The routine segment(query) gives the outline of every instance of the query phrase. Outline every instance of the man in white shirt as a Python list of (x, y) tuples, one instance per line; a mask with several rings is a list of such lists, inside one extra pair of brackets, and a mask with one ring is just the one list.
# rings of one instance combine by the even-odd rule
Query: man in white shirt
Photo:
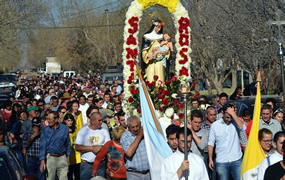
[(215, 122), (211, 125), (210, 130), (208, 145), (209, 163), (209, 167), (213, 170), (214, 163), (213, 160), (213, 150), (216, 145), (216, 169), (219, 179), (228, 180), (231, 173), (234, 180), (238, 180), (240, 179), (242, 159), (242, 153), (238, 134), (241, 130), (245, 131), (246, 127), (243, 121), (239, 119), (234, 110), (234, 105), (225, 103), (222, 108), (222, 113), (223, 117)]
[(86, 103), (86, 97), (84, 95), (80, 95), (82, 96), (79, 96), (79, 108), (78, 110), (82, 112), (83, 124), (83, 125), (87, 124), (87, 117), (86, 112), (89, 107), (89, 105), (90, 104)]
[(207, 180), (209, 179), (206, 167), (202, 158), (195, 154), (190, 152), (190, 150), (192, 139), (192, 134), (190, 129), (187, 129), (187, 139), (188, 160), (184, 160), (184, 146), (185, 148), (184, 139), (185, 141), (184, 132), (184, 127), (182, 127), (177, 131), (176, 136), (178, 140), (178, 147), (177, 151), (170, 155), (171, 156), (166, 157), (162, 165), (161, 172), (161, 180), (184, 180), (185, 178), (185, 170), (188, 170), (188, 179), (191, 180), (197, 180), (195, 179), (203, 180)]
[(104, 101), (102, 107), (102, 108), (106, 109), (108, 104), (110, 103), (111, 98), (110, 94), (106, 93), (104, 95)]
[[(93, 164), (97, 153), (101, 150), (102, 146), (108, 141), (110, 140), (110, 136), (106, 129), (105, 129), (101, 127), (103, 119), (101, 114), (96, 112), (91, 114), (90, 119), (90, 125), (88, 126), (83, 127), (79, 130), (75, 143), (75, 150), (81, 152), (80, 178), (81, 179), (85, 180), (86, 179), (91, 179), (92, 177), (91, 176)], [(100, 176), (105, 177), (105, 161), (102, 161), (98, 168), (97, 175)]]
[(263, 160), (259, 166), (258, 171), (258, 176), (257, 180), (262, 180), (264, 179), (264, 175), (266, 170), (269, 166), (274, 164), (282, 160), (283, 160), (283, 153), (284, 153), (282, 149), (283, 142), (285, 139), (285, 133), (280, 131), (274, 135), (274, 145), (276, 148), (276, 152), (271, 155), (267, 157)]

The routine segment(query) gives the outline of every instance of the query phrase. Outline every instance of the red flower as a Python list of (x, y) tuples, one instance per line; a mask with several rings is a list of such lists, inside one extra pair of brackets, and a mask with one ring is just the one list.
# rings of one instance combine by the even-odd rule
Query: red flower
[(164, 97), (160, 94), (158, 94), (157, 97), (158, 99), (162, 99)]
[(129, 28), (128, 31), (129, 33), (134, 34), (138, 29), (138, 23), (137, 23), (139, 19), (137, 19), (139, 18), (134, 16), (128, 20), (128, 24), (129, 23), (132, 28), (133, 26), (133, 29)]
[(155, 86), (155, 81), (152, 82), (148, 85), (150, 89), (151, 88), (154, 86)]
[(129, 97), (128, 100), (128, 102), (131, 102), (129, 103), (133, 102), (133, 98), (131, 97)]
[(193, 81), (191, 84), (191, 89), (193, 90), (195, 87), (195, 83)]
[[(130, 71), (134, 71), (135, 61), (134, 60), (128, 60), (128, 61), (126, 61), (126, 64), (130, 66)], [(133, 73), (132, 73), (133, 74)], [(133, 75), (132, 76), (133, 76)]]
[(124, 80), (122, 80), (121, 81), (124, 85)]
[(132, 34), (128, 36), (130, 37), (127, 38), (126, 44), (129, 45), (137, 45), (136, 39)]
[(154, 105), (153, 103), (154, 107), (155, 109), (156, 107), (155, 103)]
[(166, 86), (169, 86), (171, 83), (171, 81), (167, 81), (165, 82)]
[(149, 85), (149, 81), (145, 81), (145, 83), (148, 87)]
[(137, 112), (141, 114), (141, 109), (139, 108), (138, 107)]
[(179, 102), (176, 98), (174, 101), (174, 105), (179, 105)]
[(167, 106), (169, 103), (168, 99), (164, 99), (163, 101), (162, 99), (162, 104), (165, 106)]
[(174, 119), (174, 115), (172, 115), (171, 117), (172, 121)]
[(196, 91), (196, 95), (199, 95), (199, 93), (200, 92)]
[(177, 112), (180, 108), (178, 107), (176, 107)]
[(164, 111), (163, 107), (159, 107), (159, 111), (164, 112)]
[[(126, 58), (128, 59), (132, 58), (135, 59), (137, 57), (138, 51), (137, 49), (126, 48), (127, 53)], [(135, 64), (134, 62), (133, 64)]]
[(155, 75), (152, 77), (156, 80), (159, 78), (157, 77), (159, 76)]
[(128, 84), (132, 84), (132, 80), (128, 80), (128, 82), (127, 80)]
[[(179, 40), (179, 44), (182, 46), (189, 46), (189, 35), (184, 34), (180, 34)], [(134, 45), (136, 45), (135, 43)]]
[(178, 79), (176, 76), (172, 76), (171, 80), (169, 81), (174, 81)]
[(157, 90), (161, 93), (163, 93), (163, 92), (162, 88), (160, 88)]
[(184, 114), (183, 113), (179, 113), (179, 118), (181, 118), (179, 119), (184, 118)]
[(192, 99), (197, 100), (197, 97), (195, 96), (192, 97), (194, 98)]
[(137, 90), (135, 89), (131, 89), (130, 91), (132, 95), (136, 94), (137, 92)]
[(189, 76), (188, 69), (183, 66), (179, 71), (179, 76), (186, 75), (184, 76)]
[(168, 90), (163, 90), (163, 94), (166, 96), (170, 95), (169, 94)]
[(180, 108), (184, 108), (184, 105), (182, 104), (180, 104)]

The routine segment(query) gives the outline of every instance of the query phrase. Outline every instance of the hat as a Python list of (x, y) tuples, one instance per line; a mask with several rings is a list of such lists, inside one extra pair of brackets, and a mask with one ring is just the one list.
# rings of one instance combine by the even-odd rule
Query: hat
[(35, 111), (39, 109), (33, 106), (30, 106), (27, 110), (28, 113), (33, 110), (35, 110)]
[(35, 126), (40, 127), (41, 123), (41, 119), (38, 117), (36, 117), (32, 119), (32, 126)]
[(65, 92), (61, 98), (63, 99), (67, 99), (72, 98), (72, 95), (71, 97), (69, 92)]

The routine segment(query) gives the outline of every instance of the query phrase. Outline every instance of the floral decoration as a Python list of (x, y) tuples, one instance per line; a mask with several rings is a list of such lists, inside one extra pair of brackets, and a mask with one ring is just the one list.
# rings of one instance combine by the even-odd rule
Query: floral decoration
[[(177, 81), (181, 84), (189, 83), (190, 79), (190, 66), (191, 60), (190, 55), (191, 51), (190, 44), (191, 44), (190, 37), (190, 21), (188, 15), (188, 13), (181, 3), (177, 0), (134, 0), (131, 4), (126, 14), (124, 33), (124, 41), (122, 57), (123, 57), (124, 70), (123, 74), (125, 79), (124, 86), (124, 105), (123, 110), (128, 114), (139, 115), (141, 111), (139, 104), (139, 89), (137, 73), (135, 69), (135, 60), (138, 61), (138, 56), (139, 52), (138, 45), (139, 24), (144, 10), (154, 5), (159, 5), (167, 8), (172, 15), (177, 32), (175, 36), (176, 41), (175, 46), (177, 50), (175, 67), (176, 71), (176, 76), (170, 81), (166, 81), (163, 87), (162, 82), (158, 82), (158, 88), (155, 84), (155, 81), (151, 82), (145, 82), (151, 95), (156, 110), (171, 119), (178, 119), (183, 115), (175, 114), (181, 110), (183, 105), (177, 104), (176, 100), (179, 86), (175, 89), (171, 90), (167, 88), (177, 85)], [(157, 81), (157, 76), (153, 78)]]

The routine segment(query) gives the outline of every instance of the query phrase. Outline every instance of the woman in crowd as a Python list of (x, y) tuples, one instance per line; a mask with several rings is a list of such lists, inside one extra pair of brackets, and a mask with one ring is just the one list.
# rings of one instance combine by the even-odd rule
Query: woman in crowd
[(79, 152), (75, 151), (75, 142), (77, 134), (75, 131), (75, 121), (74, 116), (70, 113), (66, 113), (63, 120), (63, 124), (65, 124), (68, 126), (69, 130), (69, 135), (71, 143), (71, 149), (70, 162), (68, 176), (68, 180), (73, 180), (73, 175), (75, 178), (75, 180), (79, 180), (80, 178), (80, 169), (81, 157)]
[(75, 121), (75, 125), (76, 129), (75, 130), (77, 134), (78, 132), (81, 128), (83, 125), (83, 121), (82, 112), (78, 110), (79, 108), (79, 104), (78, 100), (74, 100), (70, 103), (71, 105), (71, 107), (68, 107), (69, 102), (67, 105), (68, 109), (67, 109), (68, 111), (67, 112), (71, 113), (74, 117)]
[(57, 111), (59, 115), (59, 122), (62, 123), (63, 121), (64, 114), (65, 114), (67, 110), (66, 109), (64, 106), (60, 106)]
[(241, 118), (245, 124), (247, 128), (245, 132), (246, 132), (247, 138), (248, 140), (250, 132), (251, 131), (252, 123), (253, 122), (251, 118), (251, 113), (249, 109), (247, 108), (245, 108), (242, 112), (242, 116)]
[(8, 100), (4, 102), (4, 109), (1, 111), (4, 118), (4, 125), (6, 131), (7, 129), (9, 124), (9, 120), (12, 114), (12, 102), (9, 100)]
[(23, 134), (20, 133), (22, 124), (28, 117), (28, 115), (27, 111), (23, 110), (21, 110), (17, 112), (17, 122), (15, 122), (12, 126), (10, 133), (10, 144), (18, 144), (19, 146), (19, 147), (16, 151), (16, 156), (23, 168), (23, 162), (22, 147), (22, 142)]
[(9, 120), (8, 128), (7, 128), (9, 132), (11, 129), (13, 124), (17, 122), (18, 120), (18, 115), (17, 117), (19, 110), (20, 112), (22, 108), (20, 104), (17, 103), (13, 104), (12, 111), (12, 113)]
[(101, 98), (97, 98), (99, 99), (94, 99), (93, 105), (94, 104), (99, 110), (104, 109), (102, 107), (103, 103), (103, 99)]
[(234, 92), (230, 97), (230, 100), (240, 100), (242, 95), (242, 88), (241, 87), (237, 87)]
[(90, 115), (95, 112), (99, 112), (99, 108), (98, 110), (97, 106), (92, 105), (90, 106), (89, 107), (86, 112), (87, 120), (87, 124), (90, 124)]
[(50, 112), (52, 112), (51, 109), (47, 109), (44, 113), (44, 115), (42, 121), (42, 125), (43, 129), (44, 127), (48, 126), (48, 124), (47, 117)]
[(107, 159), (107, 166), (106, 170), (107, 180), (115, 179), (116, 180), (126, 180), (126, 170), (124, 158), (124, 152), (120, 142), (120, 139), (125, 130), (122, 126), (120, 126), (113, 129), (113, 135), (114, 139), (107, 142), (96, 156), (93, 166), (92, 173), (92, 177), (96, 176), (98, 167), (104, 157), (105, 158)]
[(284, 113), (282, 109), (277, 109), (273, 114), (273, 119), (277, 120), (280, 124), (283, 132), (285, 131), (285, 124), (281, 123), (283, 122)]

